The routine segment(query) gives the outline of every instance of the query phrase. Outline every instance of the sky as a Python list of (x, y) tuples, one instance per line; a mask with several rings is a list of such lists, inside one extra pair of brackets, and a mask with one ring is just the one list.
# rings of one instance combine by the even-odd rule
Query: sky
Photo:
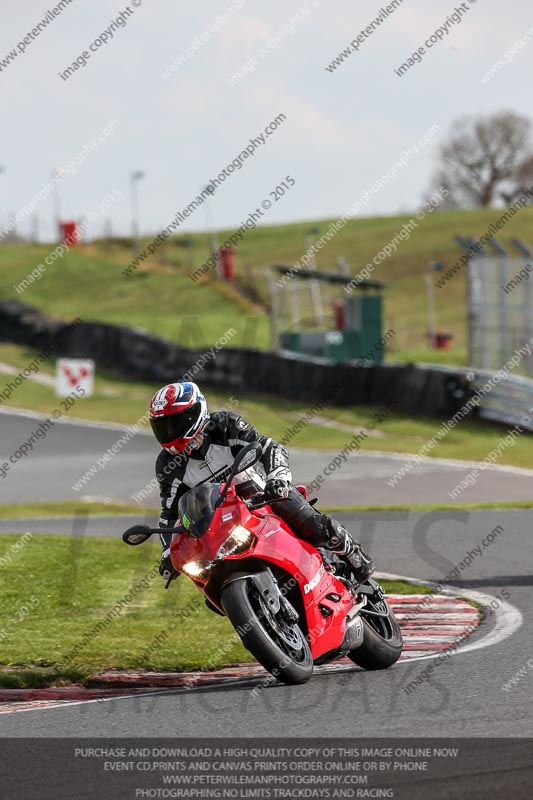
[[(263, 224), (338, 217), (348, 210), (430, 129), (437, 131), (395, 176), (374, 193), (360, 215), (384, 215), (418, 209), (435, 168), (438, 148), (450, 132), (453, 121), (466, 114), (487, 115), (507, 108), (532, 117), (533, 7), (530, 0), (468, 0), (462, 4), (445, 0), (396, 0), (397, 6), (367, 37), (359, 35), (390, 3), (346, 0), (207, 0), (194, 4), (165, 0), (92, 0), (73, 0), (34, 37), (23, 41), (59, 0), (25, 0), (0, 8), (0, 90), (4, 119), (0, 138), (0, 223), (26, 206), (40, 191), (44, 195), (35, 207), (41, 239), (52, 239), (57, 198), (63, 218), (91, 218), (86, 236), (100, 236), (109, 217), (114, 233), (131, 233), (130, 173), (141, 170), (145, 177), (137, 182), (141, 231), (157, 234), (279, 115), (286, 115), (281, 124), (221, 183), (212, 197), (179, 225), (182, 232), (204, 230), (211, 220), (217, 228), (237, 228), (270, 196), (272, 205), (260, 217)], [(491, 80), (482, 83), (481, 77), (525, 35), (526, 39)], [(55, 197), (49, 185), (54, 170), (67, 168), (80, 153), (86, 156), (62, 178)], [(325, 68), (354, 40), (357, 48), (332, 72)], [(421, 46), (425, 52), (400, 78), (396, 71)], [(65, 80), (61, 76), (85, 50), (90, 57)], [(443, 25), (442, 38), (428, 48), (423, 44)], [(21, 234), (31, 230), (29, 214), (18, 222)], [(451, 15), (462, 6), (461, 21), (450, 22)], [(18, 54), (6, 62), (6, 56), (15, 49)], [(107, 31), (108, 41), (97, 38)]]

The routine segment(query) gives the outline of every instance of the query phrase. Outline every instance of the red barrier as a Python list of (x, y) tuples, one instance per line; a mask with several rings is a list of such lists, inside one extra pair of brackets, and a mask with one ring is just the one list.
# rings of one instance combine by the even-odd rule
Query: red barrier
[(343, 300), (334, 300), (332, 303), (333, 311), (335, 320), (335, 324), (336, 330), (341, 331), (345, 329), (345, 308)]
[(453, 338), (453, 334), (448, 331), (436, 331), (434, 338), (434, 347), (437, 349), (449, 349)]
[(62, 242), (69, 246), (76, 246), (79, 242), (79, 233), (77, 223), (76, 221), (67, 221), (60, 224)]
[(221, 247), (220, 250), (222, 273), (223, 280), (231, 281), (235, 279), (236, 275), (234, 253), (233, 248), (227, 248)]

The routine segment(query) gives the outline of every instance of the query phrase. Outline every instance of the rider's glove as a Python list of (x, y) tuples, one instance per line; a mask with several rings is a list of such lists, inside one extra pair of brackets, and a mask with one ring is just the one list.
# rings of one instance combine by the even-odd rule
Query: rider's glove
[(272, 500), (288, 499), (290, 492), (290, 484), (286, 481), (279, 478), (267, 480), (264, 491), (265, 499)]
[(170, 556), (170, 547), (162, 551), (160, 566), (159, 567), (159, 572), (162, 578), (167, 581), (172, 577), (176, 577), (180, 574), (173, 566)]

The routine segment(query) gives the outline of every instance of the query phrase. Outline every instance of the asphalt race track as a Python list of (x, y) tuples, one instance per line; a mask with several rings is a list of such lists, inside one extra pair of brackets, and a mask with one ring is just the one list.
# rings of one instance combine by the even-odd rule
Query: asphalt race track
[[(494, 724), (499, 736), (529, 736), (532, 730), (533, 696), (531, 689), (533, 673), (526, 665), (532, 654), (533, 628), (531, 616), (533, 545), (531, 537), (533, 510), (496, 512), (454, 512), (339, 515), (370, 549), (382, 571), (441, 581), (500, 524), (504, 530), (472, 562), (452, 585), (494, 596), (495, 611), (469, 640), (469, 645), (479, 643), (494, 630), (495, 623), (508, 605), (522, 613), (522, 625), (509, 636), (486, 647), (460, 652), (441, 662), (428, 680), (407, 694), (403, 689), (432, 661), (407, 662), (379, 674), (354, 669), (349, 674), (317, 677), (305, 686), (293, 687), (272, 684), (252, 696), (253, 681), (219, 689), (171, 690), (164, 694), (2, 714), (0, 718), (0, 736), (301, 736), (483, 736), (494, 735)], [(507, 692), (502, 686), (523, 667), (527, 673)], [(502, 618), (504, 636), (506, 624), (516, 624), (516, 610), (509, 619)], [(125, 520), (109, 521), (109, 529), (119, 529)], [(63, 520), (64, 530), (68, 530), (68, 520)], [(87, 533), (94, 524), (90, 519)]]
[[(29, 438), (45, 417), (0, 408), (0, 465), (5, 462), (9, 465), (6, 477), (0, 479), (1, 503), (23, 503), (30, 498), (33, 502), (78, 499), (84, 496), (112, 498), (131, 502), (132, 496), (143, 490), (154, 477), (154, 465), (158, 450), (156, 442), (149, 432), (136, 434), (125, 444), (117, 448), (118, 452), (78, 491), (71, 488), (124, 435), (125, 427), (67, 420), (56, 423), (43, 439), (38, 439), (30, 453), (11, 464), (10, 459)], [(351, 454), (332, 475), (325, 476), (320, 493), (320, 500), (323, 505), (451, 503), (449, 493), (471, 470), (471, 465), (440, 459), (425, 459), (393, 487), (386, 483), (406, 462), (407, 458), (399, 454), (373, 453)], [(462, 502), (530, 500), (532, 496), (533, 471), (499, 466), (494, 466), (483, 471), (473, 486), (469, 486), (460, 496)], [(316, 479), (338, 454), (334, 452), (291, 449), (291, 463), (295, 481), (308, 483)], [(141, 503), (157, 506), (158, 492), (153, 490)], [(353, 437), (347, 434), (347, 443)]]
[[(469, 640), (467, 648), (440, 662), (429, 679), (409, 692), (403, 691), (432, 661), (406, 662), (384, 672), (371, 673), (356, 669), (341, 675), (318, 676), (304, 686), (290, 688), (273, 682), (251, 695), (257, 681), (244, 681), (222, 688), (171, 690), (162, 694), (28, 710), (0, 715), (1, 737), (118, 736), (206, 736), (225, 737), (390, 736), (407, 737), (530, 736), (533, 729), (533, 668), (533, 623), (529, 612), (533, 593), (533, 510), (467, 512), (459, 510), (428, 513), (387, 512), (338, 515), (373, 555), (381, 571), (441, 582), (453, 575), (452, 586), (492, 596), (493, 611)], [(59, 423), (32, 455), (17, 463), (2, 482), (2, 502), (73, 497), (70, 484), (112, 444), (120, 433), (118, 429)], [(149, 436), (136, 436), (91, 483), (87, 494), (124, 498), (151, 478), (155, 448)], [(367, 487), (397, 503), (396, 492), (385, 485), (384, 476), (398, 461), (362, 456), (353, 459), (342, 482), (352, 487), (344, 502), (364, 501)], [(0, 416), (3, 461), (37, 424), (34, 418), (5, 413)], [(2, 521), (0, 531), (71, 532), (71, 520)], [(509, 499), (512, 488), (525, 492), (530, 480), (524, 475), (495, 470), (486, 478), (497, 480), (501, 498)], [(88, 518), (86, 535), (117, 535), (131, 522), (131, 518)], [(455, 482), (458, 469), (436, 463), (425, 475), (437, 494), (448, 477)], [(309, 476), (303, 470), (304, 454), (295, 453), (293, 460), (298, 479)], [(522, 668), (521, 676), (508, 691), (502, 686)], [(469, 552), (474, 554), (467, 569), (456, 569)], [(314, 453), (313, 466), (325, 463), (325, 454)], [(415, 498), (428, 500), (427, 489)]]

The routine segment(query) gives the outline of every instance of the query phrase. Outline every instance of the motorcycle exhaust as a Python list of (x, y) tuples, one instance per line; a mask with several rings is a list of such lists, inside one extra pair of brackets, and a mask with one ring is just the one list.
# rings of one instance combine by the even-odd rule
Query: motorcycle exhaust
[(364, 637), (364, 630), (362, 620), (359, 613), (360, 609), (366, 605), (366, 597), (363, 597), (363, 600), (351, 609), (346, 618), (346, 627), (341, 647), (342, 650), (347, 652), (358, 648), (363, 643)]

